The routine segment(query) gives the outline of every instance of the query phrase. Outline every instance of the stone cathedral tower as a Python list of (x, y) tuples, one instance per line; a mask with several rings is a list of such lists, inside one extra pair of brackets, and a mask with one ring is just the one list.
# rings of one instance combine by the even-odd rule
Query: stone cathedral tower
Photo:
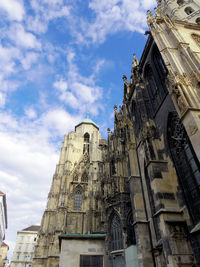
[(108, 128), (108, 137), (107, 142), (101, 139), (99, 129), (94, 122), (87, 118), (75, 127), (75, 131), (65, 135), (58, 165), (54, 175), (46, 209), (44, 213), (33, 265), (35, 267), (165, 267), (200, 267), (200, 67), (200, 6), (198, 0), (157, 0), (158, 6), (154, 14), (148, 10), (147, 22), (150, 30), (144, 50), (140, 60), (134, 55), (130, 80), (124, 75), (124, 95), (122, 108), (115, 106), (114, 127), (113, 133)]
[[(87, 118), (75, 127), (75, 132), (71, 132), (64, 136), (63, 144), (61, 149), (59, 163), (56, 168), (48, 198), (48, 202), (42, 220), (38, 243), (35, 250), (34, 262), (33, 266), (52, 267), (59, 266), (59, 236), (63, 234), (69, 237), (74, 234), (82, 238), (86, 238), (91, 245), (91, 250), (97, 245), (98, 249), (97, 254), (104, 254), (102, 244), (105, 235), (102, 234), (100, 202), (98, 196), (98, 192), (100, 187), (99, 174), (99, 167), (102, 161), (102, 149), (104, 142), (101, 138), (99, 129), (94, 122)], [(76, 266), (72, 263), (68, 262), (69, 266)], [(101, 256), (97, 260), (102, 261)]]

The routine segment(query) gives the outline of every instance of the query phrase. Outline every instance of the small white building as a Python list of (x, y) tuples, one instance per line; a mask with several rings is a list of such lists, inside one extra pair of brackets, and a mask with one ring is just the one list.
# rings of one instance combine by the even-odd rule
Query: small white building
[(5, 238), (5, 229), (7, 229), (7, 209), (6, 200), (6, 196), (1, 190), (0, 193), (0, 246), (1, 246), (3, 241)]
[(105, 247), (105, 241), (106, 235), (98, 233), (99, 234), (63, 234), (59, 236), (61, 254), (60, 252), (60, 258), (59, 267), (63, 267), (67, 266), (74, 267), (79, 267), (90, 266), (101, 267), (105, 266), (105, 258), (106, 254)]
[(31, 267), (32, 265), (32, 261), (34, 253), (35, 246), (37, 242), (37, 237), (40, 226), (38, 225), (31, 225), (31, 226), (22, 230), (17, 232), (17, 239), (15, 247), (11, 261), (11, 263), (10, 267)]

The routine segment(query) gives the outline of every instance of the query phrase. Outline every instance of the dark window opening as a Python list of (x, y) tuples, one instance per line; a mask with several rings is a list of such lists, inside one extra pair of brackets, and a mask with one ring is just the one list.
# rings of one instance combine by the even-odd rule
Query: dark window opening
[(177, 0), (177, 4), (180, 6), (184, 4), (184, 0)]
[(152, 68), (148, 65), (145, 70), (145, 79), (147, 83), (147, 87), (149, 96), (152, 106), (154, 113), (157, 110), (161, 102), (161, 98), (159, 93), (159, 89), (156, 83), (155, 78), (152, 71)]
[(144, 78), (146, 82), (147, 88), (147, 93), (145, 97), (146, 99), (146, 107), (148, 110), (150, 114), (154, 115), (158, 109), (168, 92), (166, 85), (166, 79), (168, 72), (163, 59), (156, 45), (153, 47), (152, 54), (152, 63), (154, 64), (147, 64), (144, 71)]
[(127, 219), (127, 246), (136, 245), (136, 240), (135, 233), (133, 225), (133, 217), (132, 212), (130, 212)]
[(116, 174), (115, 163), (113, 159), (112, 158), (111, 164), (111, 168), (110, 166), (111, 170), (111, 175), (112, 175)]
[(85, 133), (84, 136), (84, 141), (85, 143), (89, 143), (90, 136), (89, 133)]
[(122, 234), (121, 223), (119, 217), (115, 214), (113, 217), (111, 224), (111, 247), (112, 251), (123, 249), (123, 243)]
[(81, 181), (84, 182), (88, 182), (88, 174), (85, 172), (84, 172), (81, 178)]
[(168, 135), (169, 145), (172, 156), (176, 169), (188, 207), (194, 224), (200, 222), (200, 165), (195, 153), (192, 147), (184, 127), (180, 121), (176, 113), (172, 113), (169, 115), (168, 128)]
[(189, 15), (195, 11), (190, 7), (186, 7), (185, 10), (184, 10), (187, 15)]
[(196, 22), (199, 26), (200, 24), (200, 18), (199, 16), (196, 20)]
[(103, 256), (101, 255), (80, 255), (80, 267), (103, 267)]
[[(192, 146), (183, 125), (178, 117), (177, 113), (169, 113), (168, 126), (168, 138), (169, 146), (174, 164), (177, 172), (178, 177), (182, 190), (185, 200), (187, 206), (192, 220), (194, 225), (200, 222), (200, 165)], [(197, 232), (190, 235), (191, 243), (196, 260), (200, 265), (200, 234)]]

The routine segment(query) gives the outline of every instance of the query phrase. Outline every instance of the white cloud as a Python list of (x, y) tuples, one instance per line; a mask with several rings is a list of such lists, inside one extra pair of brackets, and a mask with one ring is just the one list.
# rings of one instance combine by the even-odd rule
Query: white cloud
[[(91, 0), (89, 3), (89, 7), (95, 15), (94, 21), (90, 22), (84, 19), (81, 20), (81, 34), (77, 38), (78, 42), (86, 42), (91, 41), (95, 43), (101, 43), (105, 41), (107, 35), (114, 34), (120, 31), (129, 31), (133, 32), (135, 31), (143, 33), (147, 26), (146, 21), (146, 11), (156, 5), (156, 0), (134, 0), (136, 1), (128, 0)], [(74, 33), (78, 32), (74, 29)]]
[[(0, 76), (0, 106), (1, 108), (5, 106), (8, 94), (13, 91), (17, 89), (19, 87), (20, 83), (19, 81), (13, 80), (9, 80), (4, 77), (3, 72)], [(4, 70), (5, 72), (5, 69)]]
[(37, 117), (37, 113), (35, 109), (34, 111), (34, 109), (29, 107), (30, 108), (25, 108), (25, 115), (30, 119), (35, 119)]
[(70, 11), (71, 7), (67, 5), (64, 4), (62, 0), (49, 0), (51, 1), (44, 0), (46, 1), (40, 0), (31, 0), (31, 6), (35, 13), (35, 15), (33, 16), (29, 16), (27, 19), (27, 25), (28, 29), (37, 33), (38, 34), (44, 33), (47, 31), (49, 22), (52, 20), (59, 18), (66, 18), (70, 17)]
[(61, 92), (63, 92), (67, 90), (68, 86), (67, 82), (62, 79), (58, 81), (57, 81), (52, 85)]
[(144, 9), (148, 9), (147, 10), (151, 8), (156, 6), (156, 1), (154, 0), (141, 0), (142, 4), (142, 7), (143, 5)]
[(12, 24), (7, 34), (9, 39), (13, 41), (17, 46), (28, 49), (35, 49), (40, 50), (41, 48), (41, 44), (33, 34), (29, 32), (25, 31), (24, 27), (20, 24), (18, 23), (14, 23), (16, 24)]
[(0, 3), (0, 12), (2, 11), (6, 12), (7, 15), (10, 20), (22, 21), (24, 17), (25, 13), (25, 10), (23, 5), (23, 1), (17, 0), (1, 0)]
[(43, 115), (41, 118), (42, 123), (49, 132), (49, 137), (58, 135), (63, 136), (64, 133), (68, 133), (69, 131), (74, 129), (74, 125), (78, 124), (78, 123), (81, 119), (81, 117), (77, 115), (78, 116), (73, 116), (67, 112), (63, 109), (59, 108), (54, 108), (56, 109), (52, 109), (48, 112), (43, 114)]
[(37, 62), (39, 55), (38, 53), (30, 52), (28, 54), (27, 52), (24, 58), (23, 58), (21, 62), (24, 69), (27, 70), (35, 63)]
[(0, 107), (4, 107), (6, 101), (6, 97), (5, 93), (1, 92), (0, 93)]
[(0, 44), (0, 72), (1, 78), (3, 73), (6, 77), (7, 76), (11, 73), (15, 72), (16, 71), (15, 66), (15, 60), (20, 60), (22, 56), (20, 51), (18, 48), (10, 46), (5, 47)]
[(94, 72), (97, 73), (98, 73), (103, 65), (105, 65), (106, 61), (105, 63), (105, 59), (102, 59), (98, 61), (97, 62), (94, 68)]
[(105, 63), (104, 59), (97, 61), (94, 68), (93, 73), (88, 77), (81, 75), (76, 64), (74, 63), (75, 59), (75, 53), (71, 50), (67, 53), (68, 71), (65, 79), (58, 77), (53, 85), (55, 89), (56, 88), (59, 99), (63, 102), (67, 104), (74, 109), (81, 110), (83, 113), (89, 110), (91, 114), (96, 115), (98, 114), (98, 110), (103, 107), (98, 102), (102, 97), (103, 92), (103, 88), (95, 84), (95, 78), (98, 73)]

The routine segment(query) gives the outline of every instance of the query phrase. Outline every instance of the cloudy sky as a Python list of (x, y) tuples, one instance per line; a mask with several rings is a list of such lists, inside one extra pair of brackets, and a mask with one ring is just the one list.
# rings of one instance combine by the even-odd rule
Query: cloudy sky
[(107, 126), (113, 128), (113, 104), (122, 104), (123, 86), (122, 75), (126, 74), (129, 80), (133, 53), (140, 57), (147, 38), (144, 33), (147, 28), (146, 23), (146, 11), (155, 7), (156, 0), (0, 0), (0, 26), (1, 30), (0, 41), (0, 178), (0, 190), (6, 193), (8, 214), (8, 229), (6, 233), (6, 241), (10, 247), (10, 258), (15, 243), (17, 231), (40, 221), (47, 201), (47, 196), (58, 157), (64, 134), (73, 129), (75, 125), (89, 113), (91, 118), (100, 126), (100, 131), (105, 139)]

